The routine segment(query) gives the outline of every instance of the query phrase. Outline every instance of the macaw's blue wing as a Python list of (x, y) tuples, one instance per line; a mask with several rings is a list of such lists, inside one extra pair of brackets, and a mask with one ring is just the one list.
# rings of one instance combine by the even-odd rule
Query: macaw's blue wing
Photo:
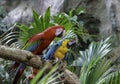
[(52, 60), (53, 56), (55, 52), (59, 46), (59, 44), (58, 46), (57, 44), (49, 48), (47, 52), (44, 57), (45, 60)]
[(42, 40), (38, 40), (34, 42), (30, 42), (28, 41), (23, 48), (25, 50), (32, 52), (33, 51), (40, 45), (41, 41)]
[(55, 45), (54, 45), (49, 48), (46, 53), (44, 57), (45, 60), (52, 60), (53, 58), (54, 53), (55, 53), (59, 46), (60, 48), (61, 45), (63, 40), (58, 41)]
[(24, 64), (20, 64), (20, 65), (17, 70), (16, 73), (15, 77), (12, 84), (17, 84), (18, 81), (23, 72), (26, 67), (26, 65)]

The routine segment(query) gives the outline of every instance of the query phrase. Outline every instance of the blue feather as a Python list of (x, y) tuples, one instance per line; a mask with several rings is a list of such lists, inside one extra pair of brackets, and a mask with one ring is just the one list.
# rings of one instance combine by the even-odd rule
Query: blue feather
[(24, 50), (31, 51), (31, 52), (35, 50), (40, 44), (40, 41), (38, 41), (31, 43), (27, 43), (24, 48)]
[(53, 58), (53, 56), (56, 51), (61, 45), (62, 43), (65, 39), (64, 37), (63, 39), (59, 40), (56, 44), (51, 46), (47, 51), (44, 57), (45, 60), (52, 60)]

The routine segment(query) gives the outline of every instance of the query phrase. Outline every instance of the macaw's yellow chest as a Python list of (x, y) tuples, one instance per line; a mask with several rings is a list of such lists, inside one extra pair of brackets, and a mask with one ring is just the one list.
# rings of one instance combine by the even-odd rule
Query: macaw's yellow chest
[(67, 46), (67, 44), (69, 41), (70, 40), (67, 40), (63, 41), (61, 46), (57, 49), (53, 57), (55, 58), (64, 59), (65, 55), (68, 51), (69, 50)]

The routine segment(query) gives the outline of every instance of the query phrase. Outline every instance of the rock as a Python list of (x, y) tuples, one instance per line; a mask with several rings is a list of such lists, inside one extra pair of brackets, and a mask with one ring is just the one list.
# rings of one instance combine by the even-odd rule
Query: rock
[[(45, 11), (50, 5), (51, 9), (51, 14), (53, 15), (55, 14), (62, 9), (62, 5), (64, 1), (65, 0), (50, 0), (52, 1), (47, 0), (43, 1), (45, 0), (35, 0), (37, 1), (31, 0), (20, 0), (19, 4), (15, 7), (14, 8), (14, 9), (9, 12), (8, 15), (4, 18), (2, 22), (4, 23), (9, 27), (13, 25), (15, 23), (20, 23), (24, 24), (28, 23), (32, 21), (32, 9), (37, 10), (37, 11), (40, 15), (44, 14)], [(5, 0), (7, 1), (6, 3), (9, 1)]]
[[(68, 2), (68, 6), (65, 8), (70, 9), (68, 8), (73, 9), (75, 9), (75, 7), (84, 7), (86, 9), (87, 13), (93, 16), (99, 20), (100, 20), (101, 24), (99, 26), (100, 34), (105, 37), (111, 36), (112, 35), (114, 37), (115, 43), (114, 42), (115, 46), (116, 46), (120, 45), (119, 42), (120, 42), (119, 38), (120, 40), (120, 18), (119, 20), (120, 16), (120, 0), (70, 0), (72, 1)], [(74, 2), (74, 6), (73, 4)]]
[(32, 9), (33, 3), (27, 2), (26, 4), (26, 1), (22, 1), (19, 5), (8, 13), (8, 15), (1, 21), (4, 23), (9, 27), (16, 23), (25, 23), (23, 24), (27, 23), (32, 20)]

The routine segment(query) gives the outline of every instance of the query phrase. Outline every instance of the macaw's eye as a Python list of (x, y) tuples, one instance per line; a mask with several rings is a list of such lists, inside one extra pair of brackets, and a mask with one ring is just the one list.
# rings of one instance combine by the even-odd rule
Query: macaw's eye
[(63, 35), (64, 30), (62, 28), (58, 28), (57, 30), (56, 28), (56, 33), (54, 34), (58, 37), (62, 37)]

